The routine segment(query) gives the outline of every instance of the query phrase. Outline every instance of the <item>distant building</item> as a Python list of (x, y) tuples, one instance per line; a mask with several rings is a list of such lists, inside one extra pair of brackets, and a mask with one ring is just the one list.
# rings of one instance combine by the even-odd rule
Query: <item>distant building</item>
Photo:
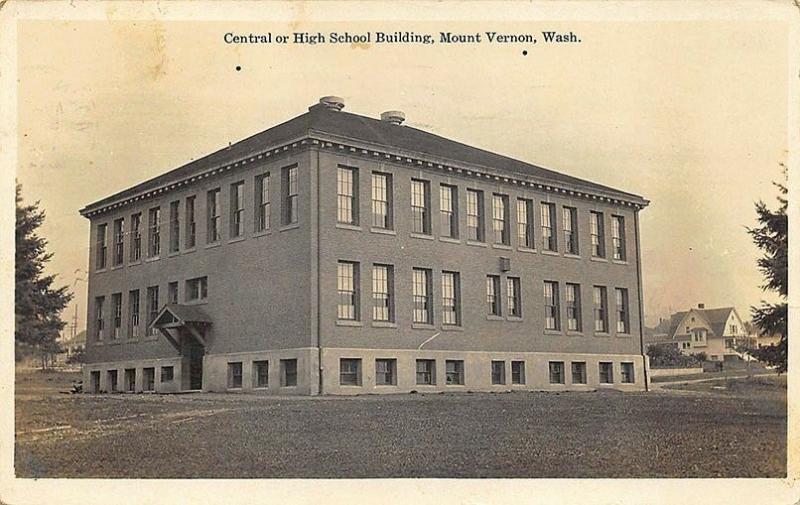
[(647, 339), (647, 345), (670, 343), (674, 345), (684, 354), (705, 353), (710, 361), (723, 361), (727, 357), (740, 356), (735, 348), (738, 343), (745, 341), (748, 337), (748, 330), (734, 307), (729, 307), (706, 309), (703, 303), (696, 308), (676, 313), (669, 318), (669, 326), (665, 333), (652, 331)]
[(646, 361), (642, 355), (639, 213), (649, 202), (642, 197), (514, 160), (403, 125), (404, 114), (389, 111), (377, 119), (344, 112), (342, 99), (326, 97), (304, 114), (188, 164), (89, 205), (81, 211), (91, 224), (86, 380), (90, 391), (262, 390), (291, 394), (331, 394), (508, 389), (585, 390), (599, 387), (644, 390)]

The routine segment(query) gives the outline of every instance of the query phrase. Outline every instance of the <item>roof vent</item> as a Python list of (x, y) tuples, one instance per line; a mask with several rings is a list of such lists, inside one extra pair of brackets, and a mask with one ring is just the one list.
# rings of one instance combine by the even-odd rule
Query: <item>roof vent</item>
[(381, 114), (381, 121), (383, 121), (398, 125), (402, 124), (406, 117), (404, 113), (400, 111), (386, 111)]
[(319, 104), (325, 108), (332, 111), (341, 111), (344, 107), (344, 102), (342, 98), (335, 96), (326, 96), (319, 99)]

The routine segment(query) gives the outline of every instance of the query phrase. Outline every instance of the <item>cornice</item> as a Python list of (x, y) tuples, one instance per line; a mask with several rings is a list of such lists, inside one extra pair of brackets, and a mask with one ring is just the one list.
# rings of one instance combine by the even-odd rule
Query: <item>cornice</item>
[(534, 189), (559, 195), (586, 199), (634, 208), (639, 211), (650, 203), (647, 199), (633, 197), (629, 198), (617, 196), (601, 190), (592, 190), (571, 185), (563, 182), (555, 183), (522, 174), (507, 174), (482, 165), (459, 162), (416, 152), (410, 152), (386, 146), (373, 145), (354, 139), (311, 130), (307, 135), (263, 149), (204, 170), (200, 172), (149, 190), (143, 190), (133, 195), (100, 205), (94, 204), (89, 205), (80, 211), (81, 215), (88, 218), (144, 200), (177, 190), (201, 180), (231, 172), (236, 169), (297, 152), (306, 148), (314, 148), (368, 158), (373, 160), (378, 159), (406, 166), (458, 174), (463, 176), (526, 188)]

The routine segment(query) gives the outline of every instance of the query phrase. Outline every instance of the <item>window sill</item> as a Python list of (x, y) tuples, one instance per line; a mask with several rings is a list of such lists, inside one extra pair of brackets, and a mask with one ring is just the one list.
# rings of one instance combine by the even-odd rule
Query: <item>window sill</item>
[(269, 389), (269, 386), (254, 386), (252, 389), (256, 391), (263, 390), (265, 390)]
[(191, 306), (198, 305), (204, 305), (208, 304), (208, 300), (207, 298), (205, 299), (189, 300), (185, 300), (184, 303), (186, 305), (193, 305)]
[(530, 253), (537, 253), (536, 249), (529, 248), (525, 247), (518, 247), (517, 250), (521, 252)]
[(385, 321), (373, 321), (371, 324), (372, 327), (381, 328), (397, 328), (397, 324), (393, 322)]
[(397, 384), (375, 384), (376, 387), (381, 388), (397, 387)]
[(92, 273), (98, 274), (105, 273), (107, 270), (107, 268), (103, 268), (101, 269), (97, 269)]
[(188, 254), (192, 253), (196, 251), (196, 245), (195, 247), (187, 248), (181, 251), (181, 254)]
[(386, 228), (371, 227), (370, 232), (378, 234), (392, 235), (393, 236), (397, 234), (394, 230)]
[(299, 229), (299, 223), (293, 223), (282, 226), (280, 229), (279, 227), (279, 232), (282, 232), (291, 230), (295, 229)]
[(489, 247), (487, 246), (489, 245), (484, 242), (475, 241), (471, 240), (467, 240), (466, 243), (467, 245), (481, 247)]
[(607, 259), (602, 257), (593, 256), (589, 259), (592, 261), (605, 263), (609, 263)]
[(95, 340), (93, 344), (95, 346), (103, 346), (105, 345), (104, 341), (99, 340)]
[(361, 226), (349, 223), (345, 223), (337, 222), (334, 226), (339, 229), (343, 229), (355, 231), (362, 231), (362, 230)]
[(434, 239), (433, 235), (424, 234), (416, 233), (412, 232), (411, 234), (410, 232), (410, 237), (419, 239), (430, 240), (434, 240)]
[(139, 337), (133, 337), (131, 338), (125, 339), (124, 342), (126, 344), (134, 344), (139, 342)]
[(505, 319), (501, 316), (497, 315), (493, 315), (489, 314), (491, 315), (486, 315), (486, 319), (488, 320), (495, 321), (502, 321)]
[(359, 327), (363, 326), (362, 322), (353, 320), (338, 320), (337, 318), (336, 323), (337, 326), (354, 327)]
[(506, 321), (511, 322), (523, 322), (524, 320), (522, 316), (507, 316), (506, 319)]
[(168, 253), (168, 257), (176, 257), (180, 255), (180, 251), (179, 250), (177, 251), (171, 251)]
[(205, 249), (209, 249), (217, 247), (218, 247), (222, 244), (218, 241), (217, 241), (205, 245), (204, 247)]
[(464, 331), (463, 327), (459, 325), (442, 325), (441, 331), (452, 331), (459, 332)]
[[(619, 333), (619, 332), (614, 336), (622, 338), (631, 338), (633, 335), (630, 333), (624, 332), (626, 333)], [(731, 351), (733, 350), (731, 349), (730, 349)]]
[(566, 258), (577, 259), (579, 260), (583, 258), (578, 254), (569, 253), (565, 253), (563, 256)]
[(243, 241), (247, 238), (243, 235), (242, 236), (238, 236), (230, 239), (226, 242), (229, 244)]
[(543, 332), (546, 335), (556, 335), (560, 336), (564, 335), (564, 332), (560, 330), (545, 329)]
[(584, 335), (584, 333), (579, 331), (569, 331), (569, 329), (566, 333), (567, 336), (583, 337)]
[(560, 256), (560, 255), (557, 251), (547, 250), (542, 250), (541, 253), (546, 255), (555, 256)]
[(123, 268), (124, 266), (123, 264), (120, 264), (112, 266), (110, 270), (118, 270)]
[(492, 244), (492, 246), (490, 246), (494, 249), (507, 250), (512, 250), (512, 248), (510, 245), (502, 244)]
[(159, 256), (155, 256), (149, 257), (144, 259), (145, 262), (148, 263), (160, 260), (161, 259), (160, 254)]
[(629, 264), (627, 260), (618, 260), (614, 259), (613, 261), (612, 259), (612, 263), (620, 265), (627, 265)]
[(142, 263), (141, 259), (137, 260), (134, 260), (128, 263), (129, 268), (130, 267), (139, 265)]
[(599, 337), (610, 337), (611, 335), (607, 332), (596, 332), (595, 331), (594, 336)]
[(434, 325), (433, 324), (425, 323), (412, 323), (411, 327), (413, 328), (411, 329), (417, 329), (434, 330), (436, 329)]
[(446, 237), (439, 237), (439, 241), (449, 243), (457, 244), (461, 244), (461, 241), (457, 238), (452, 237), (448, 237), (444, 236)]
[(266, 236), (271, 234), (271, 230), (269, 229), (265, 229), (267, 230), (263, 230), (255, 232), (252, 235), (254, 238)]
[(123, 343), (121, 339), (117, 338), (115, 339), (109, 340), (108, 344), (111, 345), (118, 345)]

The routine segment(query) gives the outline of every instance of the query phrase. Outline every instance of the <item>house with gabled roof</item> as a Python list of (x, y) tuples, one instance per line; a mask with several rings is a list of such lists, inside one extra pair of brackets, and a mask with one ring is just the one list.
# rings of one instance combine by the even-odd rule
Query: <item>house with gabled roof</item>
[(682, 353), (691, 354), (703, 352), (713, 361), (722, 361), (739, 355), (735, 349), (737, 341), (747, 338), (748, 334), (746, 327), (735, 308), (727, 307), (708, 309), (701, 303), (695, 308), (673, 314), (670, 319), (670, 326), (667, 334), (670, 342), (674, 342)]

